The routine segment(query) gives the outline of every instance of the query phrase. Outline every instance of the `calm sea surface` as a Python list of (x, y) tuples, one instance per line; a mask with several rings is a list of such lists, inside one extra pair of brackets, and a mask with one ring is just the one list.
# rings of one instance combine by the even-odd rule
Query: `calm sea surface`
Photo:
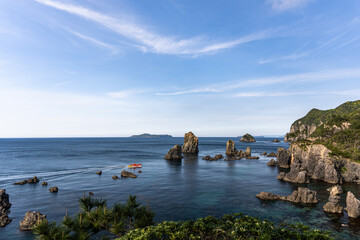
[[(61, 220), (67, 211), (72, 215), (78, 211), (77, 199), (83, 196), (84, 192), (93, 192), (95, 197), (106, 199), (110, 205), (118, 201), (125, 202), (129, 194), (136, 195), (141, 203), (145, 204), (149, 201), (151, 209), (156, 212), (156, 221), (193, 219), (210, 215), (220, 216), (231, 213), (240, 212), (277, 222), (301, 222), (310, 226), (335, 232), (338, 238), (351, 239), (360, 237), (360, 221), (349, 220), (346, 213), (342, 216), (323, 213), (322, 206), (326, 203), (328, 196), (326, 189), (332, 185), (319, 182), (306, 185), (319, 193), (320, 203), (312, 207), (300, 207), (287, 202), (263, 202), (254, 196), (261, 191), (268, 191), (289, 196), (298, 185), (277, 180), (278, 168), (266, 166), (270, 158), (258, 155), (263, 152), (276, 152), (278, 147), (289, 148), (287, 143), (271, 143), (272, 138), (257, 138), (257, 143), (239, 143), (239, 138), (199, 138), (199, 157), (195, 159), (184, 159), (180, 161), (167, 161), (162, 158), (174, 144), (183, 144), (183, 138), (144, 139), (130, 138), (69, 138), (67, 139), (0, 139), (0, 188), (5, 188), (10, 197), (12, 223), (0, 229), (0, 239), (33, 239), (33, 234), (19, 231), (19, 223), (28, 210), (39, 211), (47, 215), (48, 220)], [(237, 149), (245, 150), (248, 145), (252, 148), (252, 154), (261, 156), (259, 160), (216, 161), (211, 162), (200, 159), (206, 155), (224, 154), (228, 139), (235, 140)], [(112, 176), (117, 175), (131, 163), (143, 163), (142, 173), (135, 179), (125, 179), (113, 180)], [(40, 180), (39, 184), (13, 185), (14, 182), (33, 177), (35, 174)], [(360, 197), (360, 185), (347, 184), (343, 186), (345, 191), (350, 190)], [(60, 191), (56, 194), (50, 193), (47, 189), (52, 186), (58, 186)], [(48, 187), (43, 187), (40, 181), (48, 181)], [(94, 173), (99, 170), (104, 171), (100, 177)], [(343, 206), (345, 203), (345, 194), (343, 194)]]

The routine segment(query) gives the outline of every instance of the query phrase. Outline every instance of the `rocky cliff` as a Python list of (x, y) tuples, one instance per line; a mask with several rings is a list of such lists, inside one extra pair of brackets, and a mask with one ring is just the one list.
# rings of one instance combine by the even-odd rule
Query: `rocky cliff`
[(302, 183), (308, 182), (311, 179), (320, 180), (331, 183), (356, 182), (360, 183), (360, 101), (345, 103), (334, 109), (324, 111), (315, 109), (311, 110), (306, 116), (294, 122), (291, 127), (290, 132), (285, 136), (285, 141), (290, 141), (292, 146), (287, 150), (280, 148), (278, 150), (278, 162), (280, 167), (287, 168), (291, 167), (289, 172), (279, 174), (278, 178), (286, 181)]

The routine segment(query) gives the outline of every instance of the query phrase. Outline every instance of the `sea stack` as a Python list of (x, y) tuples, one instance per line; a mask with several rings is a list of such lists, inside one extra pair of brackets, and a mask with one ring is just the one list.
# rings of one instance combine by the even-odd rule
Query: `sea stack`
[(164, 158), (164, 159), (169, 160), (181, 160), (182, 158), (181, 147), (180, 145), (176, 145), (172, 148), (171, 148)]
[(0, 227), (4, 227), (12, 221), (13, 220), (9, 219), (8, 215), (10, 212), (10, 208), (12, 204), (9, 201), (9, 195), (7, 194), (5, 189), (0, 189)]
[(355, 196), (352, 192), (348, 191), (347, 193), (346, 204), (346, 211), (348, 212), (348, 216), (352, 218), (358, 218), (360, 215), (360, 202)]
[(251, 135), (247, 133), (248, 134), (243, 135), (243, 136), (240, 140), (240, 142), (248, 142), (248, 143), (252, 142), (256, 142), (255, 138)]
[(237, 151), (235, 147), (235, 143), (231, 140), (228, 140), (227, 144), (226, 145), (226, 150), (225, 154), (229, 157), (233, 157), (237, 155)]
[(343, 212), (343, 208), (339, 203), (341, 199), (341, 195), (343, 192), (341, 186), (337, 185), (327, 189), (330, 193), (330, 195), (328, 201), (323, 207), (324, 211), (327, 212), (333, 213), (337, 213), (341, 214)]
[(182, 152), (188, 154), (198, 154), (199, 151), (198, 146), (198, 138), (191, 132), (189, 132), (185, 134), (184, 139), (184, 143), (182, 148)]

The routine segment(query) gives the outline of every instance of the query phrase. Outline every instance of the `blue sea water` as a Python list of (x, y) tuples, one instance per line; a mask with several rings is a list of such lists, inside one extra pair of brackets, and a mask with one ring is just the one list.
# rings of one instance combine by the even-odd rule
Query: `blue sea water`
[[(141, 203), (148, 204), (156, 214), (156, 221), (169, 220), (187, 220), (212, 215), (219, 217), (225, 214), (240, 212), (253, 216), (277, 222), (300, 222), (316, 228), (333, 231), (337, 238), (347, 239), (360, 237), (360, 225), (359, 221), (349, 219), (346, 213), (342, 216), (324, 213), (322, 207), (327, 201), (329, 184), (318, 182), (304, 185), (318, 192), (320, 203), (314, 206), (299, 206), (286, 202), (264, 202), (254, 196), (262, 190), (289, 196), (299, 185), (276, 180), (279, 171), (278, 167), (268, 167), (267, 162), (272, 159), (258, 154), (265, 152), (276, 152), (278, 147), (289, 148), (287, 143), (272, 143), (273, 138), (258, 137), (256, 143), (239, 143), (239, 138), (199, 138), (199, 156), (195, 159), (184, 158), (180, 161), (168, 161), (162, 158), (174, 144), (182, 144), (184, 138), (162, 138), (152, 139), (130, 138), (100, 138), (26, 139), (0, 139), (0, 188), (5, 188), (10, 197), (12, 222), (4, 228), (0, 228), (0, 239), (35, 239), (31, 233), (19, 231), (19, 223), (28, 210), (39, 211), (45, 214), (50, 221), (62, 219), (66, 213), (73, 214), (79, 211), (77, 199), (92, 191), (95, 197), (101, 197), (108, 200), (109, 205), (119, 201), (124, 202), (130, 195), (136, 195)], [(228, 139), (234, 140), (238, 149), (245, 150), (248, 145), (252, 148), (252, 155), (259, 156), (260, 160), (214, 161), (210, 162), (200, 159), (206, 155), (224, 154)], [(113, 180), (112, 176), (117, 175), (131, 163), (143, 163), (142, 173), (135, 172), (139, 178)], [(13, 185), (14, 182), (36, 176), (41, 180), (39, 184)], [(345, 191), (350, 190), (358, 196), (360, 195), (360, 185), (346, 183), (343, 187)], [(46, 190), (52, 186), (58, 186), (59, 192), (55, 194)], [(41, 185), (41, 181), (46, 181), (50, 184), (46, 187)], [(104, 171), (101, 176), (94, 173), (100, 170)], [(341, 202), (345, 205), (345, 193)]]

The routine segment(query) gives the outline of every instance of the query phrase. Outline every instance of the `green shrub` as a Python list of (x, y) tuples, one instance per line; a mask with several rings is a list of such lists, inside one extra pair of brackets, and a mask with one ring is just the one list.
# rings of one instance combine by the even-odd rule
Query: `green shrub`
[(275, 225), (274, 223), (267, 221), (263, 221), (257, 218), (248, 216), (241, 214), (235, 214), (231, 215), (226, 215), (223, 217), (218, 219), (210, 216), (193, 221), (177, 222), (165, 221), (155, 226), (150, 226), (143, 229), (134, 229), (118, 240), (161, 240), (190, 239), (208, 240), (206, 239), (227, 239), (229, 240), (236, 239), (310, 239), (318, 240), (325, 239), (332, 239), (331, 233), (312, 229), (306, 226), (299, 224), (287, 224)]
[(90, 196), (79, 199), (80, 207), (80, 212), (73, 217), (65, 216), (63, 221), (58, 225), (54, 222), (43, 221), (36, 226), (33, 231), (37, 238), (43, 240), (86, 240), (90, 239), (94, 236), (105, 238), (109, 236), (115, 236), (119, 237), (134, 229), (139, 229), (153, 224), (154, 213), (150, 209), (140, 205), (136, 201), (136, 196), (130, 196), (126, 204), (117, 203), (112, 208), (108, 208), (105, 200), (91, 198)]

